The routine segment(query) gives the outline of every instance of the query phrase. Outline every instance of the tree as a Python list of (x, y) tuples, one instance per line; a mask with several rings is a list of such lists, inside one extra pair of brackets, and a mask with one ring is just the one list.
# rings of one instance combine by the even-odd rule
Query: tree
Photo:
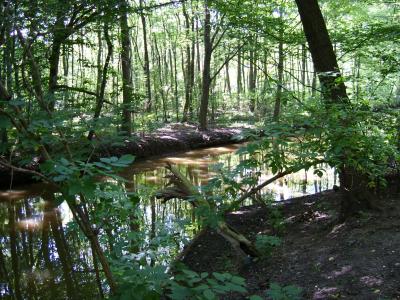
[(211, 16), (209, 7), (208, 0), (205, 0), (204, 7), (204, 57), (203, 62), (202, 85), (201, 100), (200, 105), (199, 120), (200, 126), (200, 130), (207, 130), (207, 123), (208, 105), (210, 96), (211, 76), (211, 59), (213, 48), (211, 38)]
[[(149, 112), (151, 111), (153, 103), (152, 102), (151, 84), (150, 63), (148, 47), (147, 26), (146, 17), (143, 10), (141, 10), (140, 15), (141, 19), (143, 36), (144, 52), (144, 69), (146, 84), (146, 97), (147, 95), (146, 111)], [(140, 8), (144, 9), (143, 8), (143, 0), (139, 0)]]
[[(296, 0), (304, 30), (311, 54), (315, 69), (318, 75), (322, 90), (322, 94), (326, 104), (326, 108), (329, 109), (334, 105), (339, 105), (340, 109), (344, 109), (350, 106), (350, 101), (346, 91), (346, 87), (341, 77), (341, 73), (338, 66), (337, 60), (324, 19), (317, 0)], [(339, 166), (340, 189), (343, 195), (342, 206), (342, 216), (345, 217), (354, 213), (362, 208), (371, 206), (371, 194), (365, 174), (360, 174), (353, 166), (349, 165), (347, 160), (352, 150), (348, 144), (346, 148), (341, 149), (339, 156), (341, 159)], [(339, 126), (350, 128), (354, 125), (348, 117), (341, 119)], [(334, 144), (342, 139), (346, 139), (346, 135), (332, 137), (330, 142)]]
[(123, 133), (129, 136), (132, 134), (132, 79), (131, 54), (131, 49), (130, 32), (128, 24), (128, 4), (127, 0), (121, 0), (120, 7), (120, 19), (121, 37), (120, 35), (121, 43), (121, 54), (122, 76), (123, 101), (122, 126)]

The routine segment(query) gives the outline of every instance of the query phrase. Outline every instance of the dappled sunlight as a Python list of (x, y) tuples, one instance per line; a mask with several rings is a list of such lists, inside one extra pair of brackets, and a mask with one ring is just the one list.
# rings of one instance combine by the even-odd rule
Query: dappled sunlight
[(182, 165), (201, 166), (207, 166), (213, 162), (210, 158), (193, 159), (181, 157), (172, 157), (167, 159), (165, 159), (169, 162), (176, 164)]
[(68, 224), (69, 222), (73, 221), (73, 216), (72, 212), (69, 207), (66, 201), (64, 201), (59, 207), (58, 209), (61, 215), (62, 223), (64, 225)]
[(174, 136), (163, 135), (159, 137), (161, 138), (159, 139), (166, 140), (179, 141), (179, 140), (178, 138)]
[(159, 176), (149, 175), (150, 176), (145, 176), (144, 179), (145, 182), (150, 183), (159, 183), (161, 182), (161, 178)]
[(41, 217), (36, 217), (32, 218), (26, 219), (21, 220), (16, 223), (16, 227), (20, 230), (25, 231), (32, 231), (41, 230), (43, 225), (43, 221)]
[(18, 190), (20, 191), (14, 190), (9, 190), (11, 191), (1, 192), (0, 193), (0, 201), (4, 201), (15, 200), (19, 200), (25, 198), (28, 194), (29, 196), (29, 192), (25, 190)]
[(317, 211), (313, 213), (313, 217), (317, 220), (323, 220), (331, 218), (332, 217), (328, 214), (321, 212)]
[(334, 279), (341, 276), (346, 274), (352, 271), (353, 267), (351, 265), (347, 265), (342, 267), (340, 268), (342, 269), (336, 270), (326, 275), (324, 275), (322, 276), (328, 279)]
[(328, 287), (318, 288), (317, 286), (316, 290), (313, 295), (313, 300), (330, 299), (330, 296), (332, 299), (336, 299), (337, 298), (337, 294), (339, 291), (337, 287)]
[(330, 235), (334, 235), (339, 233), (346, 225), (346, 223), (341, 223), (343, 224), (339, 224), (335, 226), (334, 227), (329, 234)]
[(360, 278), (360, 282), (368, 287), (374, 287), (381, 286), (383, 284), (383, 280), (374, 276), (370, 275), (366, 276), (362, 276), (364, 277)]

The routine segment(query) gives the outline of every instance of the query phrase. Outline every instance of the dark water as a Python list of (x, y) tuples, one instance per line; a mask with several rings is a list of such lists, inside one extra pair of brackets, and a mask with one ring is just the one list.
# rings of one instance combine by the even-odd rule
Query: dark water
[[(99, 297), (95, 273), (96, 262), (93, 258), (91, 246), (79, 230), (66, 203), (62, 203), (56, 210), (49, 205), (55, 194), (45, 184), (37, 184), (8, 191), (0, 191), (0, 298), (4, 298), (29, 299), (61, 299), (78, 296), (82, 299), (94, 299)], [(125, 185), (126, 191), (137, 191), (142, 199), (136, 208), (134, 217), (131, 211), (135, 208), (126, 204), (115, 208), (115, 212), (94, 223), (100, 224), (99, 235), (100, 244), (107, 255), (112, 258), (118, 255), (128, 255), (133, 259), (143, 258), (156, 264), (166, 264), (173, 258), (197, 230), (193, 209), (187, 202), (180, 200), (171, 200), (164, 204), (150, 196), (167, 182), (165, 166), (167, 162), (175, 164), (196, 186), (204, 185), (216, 174), (212, 165), (223, 163), (228, 169), (233, 167), (246, 157), (234, 153), (241, 145), (225, 146), (192, 151), (169, 157), (139, 161), (123, 172), (123, 176), (129, 180)], [(285, 177), (270, 185), (267, 192), (272, 194), (277, 201), (330, 189), (336, 183), (334, 171), (328, 168), (324, 176), (320, 178), (313, 174), (313, 170), (304, 171)], [(131, 238), (130, 234), (135, 230), (140, 233), (141, 244), (130, 252), (126, 241)], [(259, 181), (263, 181), (272, 175), (267, 169), (261, 169), (262, 175)], [(132, 225), (131, 218), (140, 220), (140, 224)], [(100, 274), (100, 285), (106, 285)]]

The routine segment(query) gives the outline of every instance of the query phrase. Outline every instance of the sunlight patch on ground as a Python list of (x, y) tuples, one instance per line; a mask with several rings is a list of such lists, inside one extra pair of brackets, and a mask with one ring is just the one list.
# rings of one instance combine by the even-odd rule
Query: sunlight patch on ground
[(360, 277), (360, 282), (364, 284), (369, 287), (381, 286), (383, 282), (383, 280), (373, 276), (365, 276), (361, 278)]
[(339, 231), (347, 224), (345, 223), (341, 223), (343, 224), (339, 224), (335, 226), (329, 234), (329, 235), (333, 235), (339, 233)]
[(348, 265), (344, 266), (339, 270), (336, 270), (327, 275), (324, 275), (322, 276), (328, 279), (334, 279), (338, 277), (346, 274), (352, 270), (353, 269), (352, 266)]
[(336, 299), (336, 295), (338, 291), (338, 288), (336, 287), (326, 287), (322, 288), (317, 288), (317, 290), (315, 291), (312, 299), (318, 300), (321, 299)]

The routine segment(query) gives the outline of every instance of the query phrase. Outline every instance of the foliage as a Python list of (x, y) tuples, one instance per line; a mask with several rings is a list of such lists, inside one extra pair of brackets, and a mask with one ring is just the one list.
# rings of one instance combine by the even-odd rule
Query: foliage
[(276, 247), (281, 245), (281, 238), (277, 237), (278, 236), (262, 235), (258, 235), (256, 238), (255, 246), (263, 256), (269, 257), (272, 253), (273, 251)]
[(269, 207), (268, 216), (268, 220), (273, 229), (276, 234), (282, 234), (285, 230), (286, 225), (281, 211), (280, 208), (271, 206)]
[[(77, 196), (85, 197), (86, 200), (94, 199), (97, 196), (106, 195), (98, 187), (102, 186), (106, 188), (109, 184), (105, 182), (102, 183), (95, 180), (97, 176), (106, 176), (122, 182), (124, 180), (115, 174), (115, 171), (126, 167), (134, 161), (134, 156), (130, 155), (124, 155), (119, 158), (115, 157), (105, 158), (100, 158), (100, 161), (96, 162), (91, 162), (73, 161), (62, 158), (58, 160), (48, 160), (44, 163), (40, 165), (41, 171), (49, 178), (59, 185), (65, 198), (74, 201)], [(62, 200), (57, 204), (61, 204)]]
[(113, 299), (123, 300), (127, 299), (138, 300), (155, 300), (160, 299), (164, 289), (170, 280), (165, 267), (161, 266), (153, 267), (149, 266), (145, 263), (140, 264), (132, 263), (127, 260), (120, 260), (114, 262), (115, 273), (119, 284), (118, 294), (113, 297)]
[[(399, 153), (396, 147), (397, 135), (397, 119), (396, 114), (389, 111), (376, 112), (365, 103), (348, 107), (340, 105), (332, 105), (326, 109), (322, 103), (308, 107), (305, 112), (286, 115), (284, 122), (277, 124), (273, 123), (264, 125), (265, 138), (260, 141), (250, 144), (240, 151), (249, 155), (249, 159), (245, 160), (238, 166), (238, 170), (249, 168), (253, 168), (262, 163), (267, 164), (274, 173), (290, 170), (296, 171), (316, 166), (315, 173), (321, 175), (323, 170), (322, 164), (326, 163), (335, 168), (339, 169), (345, 165), (352, 168), (363, 174), (367, 174), (372, 187), (384, 183), (383, 178), (387, 172), (390, 160), (398, 160)], [(264, 158), (261, 162), (255, 158), (262, 152)], [(258, 182), (253, 177), (253, 182)], [(253, 176), (258, 174), (252, 172)]]
[(200, 274), (184, 268), (179, 267), (175, 275), (171, 276), (167, 273), (167, 269), (161, 266), (151, 267), (146, 264), (140, 266), (127, 262), (124, 264), (117, 263), (115, 272), (118, 276), (120, 282), (118, 294), (111, 299), (155, 300), (160, 299), (165, 296), (172, 300), (183, 300), (187, 299), (210, 300), (218, 299), (222, 295), (233, 292), (242, 293), (246, 293), (245, 282), (243, 278), (227, 273), (219, 273), (215, 272), (211, 274), (205, 272)]
[(203, 300), (211, 300), (218, 299), (218, 295), (223, 295), (231, 292), (246, 293), (245, 285), (245, 281), (243, 278), (226, 273), (221, 273), (213, 272), (211, 275), (205, 272), (200, 274), (187, 270), (182, 270), (182, 273), (175, 276), (175, 281), (171, 283), (169, 297), (174, 300), (194, 299)]
[(299, 287), (295, 285), (282, 286), (277, 283), (271, 283), (270, 286), (269, 290), (267, 292), (267, 296), (272, 300), (298, 300), (302, 298), (301, 296), (302, 292), (302, 288)]

